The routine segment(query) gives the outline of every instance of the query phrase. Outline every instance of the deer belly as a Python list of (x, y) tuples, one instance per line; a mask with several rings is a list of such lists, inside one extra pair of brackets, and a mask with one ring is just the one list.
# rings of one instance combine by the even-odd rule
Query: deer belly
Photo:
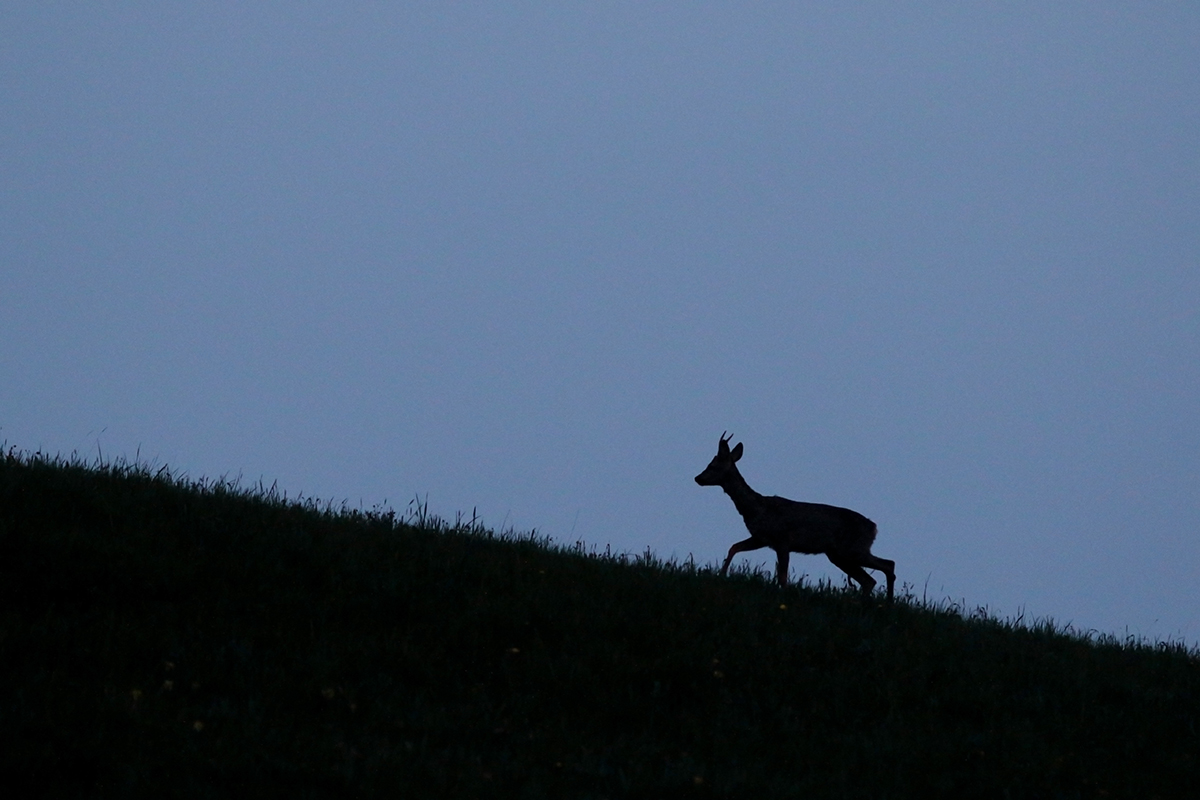
[(747, 527), (752, 535), (773, 549), (808, 554), (826, 553), (838, 549), (838, 538), (835, 530), (824, 526), (797, 528), (792, 526), (773, 524), (760, 524)]
[(823, 554), (840, 549), (838, 538), (833, 531), (825, 530), (807, 530), (805, 531), (790, 531), (781, 538), (781, 542), (789, 551), (807, 554)]

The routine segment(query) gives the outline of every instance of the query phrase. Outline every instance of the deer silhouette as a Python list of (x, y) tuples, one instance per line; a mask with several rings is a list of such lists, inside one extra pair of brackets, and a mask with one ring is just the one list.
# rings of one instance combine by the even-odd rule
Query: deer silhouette
[(865, 596), (869, 596), (877, 583), (864, 568), (882, 571), (887, 576), (887, 598), (892, 600), (895, 577), (893, 561), (872, 555), (871, 550), (877, 531), (875, 523), (853, 510), (828, 505), (795, 501), (777, 496), (763, 496), (749, 487), (735, 465), (744, 452), (742, 442), (730, 450), (728, 437), (723, 433), (718, 446), (718, 453), (695, 480), (700, 486), (719, 486), (731, 497), (751, 536), (731, 546), (720, 572), (725, 575), (734, 556), (739, 553), (769, 547), (777, 553), (777, 581), (782, 587), (787, 585), (790, 553), (825, 554), (831, 562), (859, 584)]

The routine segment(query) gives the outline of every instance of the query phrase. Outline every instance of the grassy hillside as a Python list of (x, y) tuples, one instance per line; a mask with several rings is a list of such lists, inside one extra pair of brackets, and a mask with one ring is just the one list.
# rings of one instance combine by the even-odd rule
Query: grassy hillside
[(930, 607), (910, 597), (887, 607), (835, 590), (779, 589), (757, 575), (720, 578), (707, 568), (564, 551), (530, 537), (499, 536), (475, 527), (287, 501), (274, 492), (185, 480), (138, 465), (90, 466), (10, 453), (0, 461), (0, 784), (26, 796), (551, 797), (1200, 797), (1200, 659), (1180, 647), (1099, 642)]

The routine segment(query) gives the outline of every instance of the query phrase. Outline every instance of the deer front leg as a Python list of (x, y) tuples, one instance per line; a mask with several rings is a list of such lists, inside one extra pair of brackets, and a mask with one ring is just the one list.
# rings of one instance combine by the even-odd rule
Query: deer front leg
[(777, 581), (782, 588), (788, 585), (790, 552), (785, 549), (781, 550), (777, 550), (777, 573), (776, 577)]
[(727, 570), (731, 562), (735, 555), (741, 552), (759, 549), (767, 545), (752, 535), (750, 538), (738, 542), (731, 546), (720, 572), (722, 576), (727, 575)]

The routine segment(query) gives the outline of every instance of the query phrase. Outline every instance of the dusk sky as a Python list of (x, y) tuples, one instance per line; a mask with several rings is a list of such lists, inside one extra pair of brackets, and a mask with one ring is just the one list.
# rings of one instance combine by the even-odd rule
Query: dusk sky
[[(1200, 642), (1200, 11), (1196, 3), (15, 3), (0, 10), (0, 441), (19, 450), (145, 460), (197, 478), (229, 476), (355, 507), (404, 506), (417, 495), (442, 517), (477, 511), (487, 525), (715, 565), (746, 530), (726, 495), (693, 483), (727, 429), (746, 447), (740, 471), (758, 492), (851, 507), (879, 524), (875, 554), (897, 561), (898, 581), (934, 598), (1111, 634)], [(843, 580), (822, 556), (796, 556), (792, 578)], [(774, 564), (766, 550), (734, 563)]]

